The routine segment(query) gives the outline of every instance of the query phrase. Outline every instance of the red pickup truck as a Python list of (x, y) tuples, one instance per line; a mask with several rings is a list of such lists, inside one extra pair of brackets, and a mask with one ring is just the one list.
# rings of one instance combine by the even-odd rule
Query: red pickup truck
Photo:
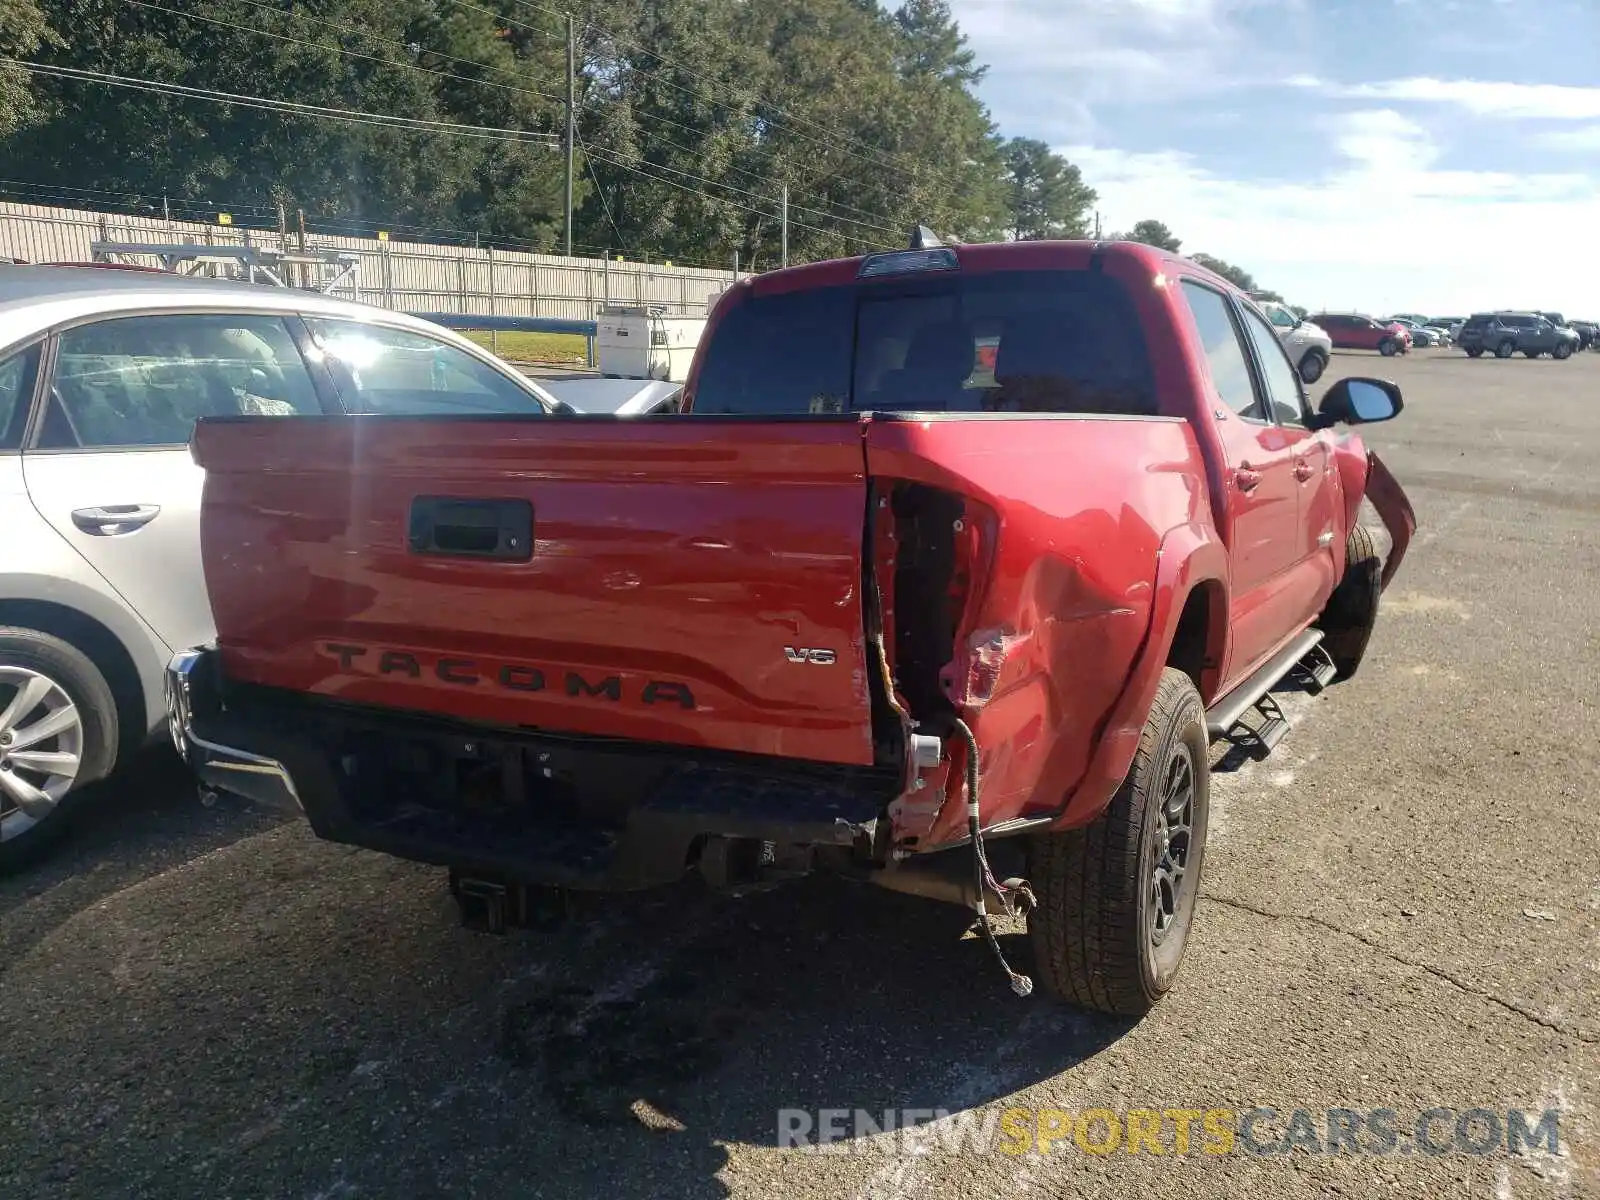
[[(967, 904), (986, 933), (990, 912), (1027, 912), (1037, 973), (1049, 991), (1106, 1011), (1143, 1013), (1171, 987), (1192, 921), (1205, 842), (1210, 742), (1223, 736), (1266, 750), (1287, 730), (1269, 689), (1295, 671), (1315, 690), (1355, 670), (1416, 522), (1401, 488), (1346, 426), (1394, 417), (1402, 401), (1391, 382), (1341, 380), (1312, 411), (1271, 325), (1243, 294), (1193, 262), (1133, 243), (944, 244), (918, 237), (910, 249), (777, 271), (739, 283), (720, 300), (686, 387), (685, 415), (203, 420), (192, 447), (206, 473), (201, 541), (218, 642), (178, 654), (167, 675), (174, 740), (207, 785), (299, 807), (320, 836), (446, 867), (465, 910), (495, 928), (517, 923), (534, 886), (617, 889), (666, 884), (694, 872), (725, 886), (816, 870)], [(1391, 533), (1386, 562), (1356, 517), (1366, 495)]]

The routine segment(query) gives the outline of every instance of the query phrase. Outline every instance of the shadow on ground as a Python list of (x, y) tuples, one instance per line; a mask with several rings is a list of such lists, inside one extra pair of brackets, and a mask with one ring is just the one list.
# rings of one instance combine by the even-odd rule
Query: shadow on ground
[[(0, 1143), (18, 1147), (0, 1189), (63, 1195), (256, 1195), (314, 1196), (405, 1195), (704, 1197), (725, 1196), (726, 1143), (777, 1146), (780, 1109), (969, 1110), (1056, 1075), (1120, 1037), (1128, 1025), (1011, 993), (961, 909), (819, 878), (744, 898), (713, 894), (692, 885), (636, 896), (582, 897), (551, 927), (497, 938), (458, 929), (441, 873), (330, 845), (288, 828), (206, 857), (51, 925), (49, 939), (15, 971), (17, 1005), (0, 1018)], [(114, 856), (160, 834), (160, 805), (104, 851)], [(1005, 935), (1007, 953), (1026, 970), (1025, 937)], [(188, 833), (195, 852), (216, 843), (216, 830)]]

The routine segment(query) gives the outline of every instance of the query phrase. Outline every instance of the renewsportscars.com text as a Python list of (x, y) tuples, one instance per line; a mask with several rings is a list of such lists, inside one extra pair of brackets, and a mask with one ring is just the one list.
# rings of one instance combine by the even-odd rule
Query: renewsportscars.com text
[(837, 1153), (1054, 1154), (1249, 1155), (1268, 1157), (1296, 1152), (1323, 1155), (1485, 1155), (1561, 1152), (1559, 1110), (1431, 1108), (1407, 1115), (1389, 1108), (1257, 1109), (1092, 1109), (1019, 1108), (951, 1113), (946, 1110), (906, 1108), (871, 1112), (858, 1109), (778, 1110), (777, 1143), (780, 1148), (806, 1148)]

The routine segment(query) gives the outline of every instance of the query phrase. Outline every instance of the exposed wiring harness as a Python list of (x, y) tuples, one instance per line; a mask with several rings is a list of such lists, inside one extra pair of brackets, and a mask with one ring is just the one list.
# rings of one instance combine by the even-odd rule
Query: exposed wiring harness
[(1015, 916), (1036, 906), (1035, 896), (1026, 882), (1019, 879), (1009, 879), (1003, 883), (996, 880), (990, 867), (980, 830), (980, 783), (978, 761), (978, 746), (975, 736), (965, 722), (957, 718), (953, 726), (965, 742), (969, 833), (974, 852), (974, 878), (976, 893), (973, 904), (978, 924), (997, 962), (1008, 978), (1011, 988), (1020, 997), (1030, 996), (1034, 986), (1031, 978), (1012, 969), (1007, 961), (994, 933), (987, 909), (986, 898), (990, 891), (999, 898), (1007, 915)]

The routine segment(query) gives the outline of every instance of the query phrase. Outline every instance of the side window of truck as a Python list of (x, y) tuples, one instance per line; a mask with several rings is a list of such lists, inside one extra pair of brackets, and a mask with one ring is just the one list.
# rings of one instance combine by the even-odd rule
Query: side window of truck
[(1221, 402), (1231, 411), (1243, 418), (1260, 421), (1268, 420), (1260, 398), (1256, 393), (1246, 350), (1229, 310), (1229, 301), (1222, 294), (1194, 281), (1183, 279), (1181, 286), (1204, 348), (1213, 385)]
[(1241, 305), (1244, 323), (1255, 349), (1274, 416), (1278, 424), (1302, 426), (1306, 423), (1298, 374), (1290, 363), (1278, 338), (1271, 328), (1254, 313)]

